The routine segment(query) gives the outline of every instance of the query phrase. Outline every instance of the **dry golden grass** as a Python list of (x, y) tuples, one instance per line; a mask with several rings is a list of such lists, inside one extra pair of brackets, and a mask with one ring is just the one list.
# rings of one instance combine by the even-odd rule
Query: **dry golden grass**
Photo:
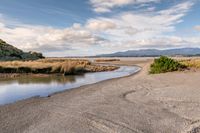
[(109, 62), (120, 61), (120, 59), (96, 59), (95, 62)]
[(74, 65), (72, 66), (77, 65), (88, 65), (91, 63), (87, 60), (73, 59), (40, 59), (42, 60), (30, 61), (14, 61), (0, 62), (0, 66), (7, 67), (22, 67), (39, 68), (43, 68), (55, 66), (70, 65), (68, 66)]
[(200, 59), (190, 59), (186, 60), (181, 60), (180, 63), (186, 65), (187, 67), (194, 68), (198, 68), (199, 70), (200, 66)]
[(117, 67), (102, 66), (92, 65), (91, 64), (88, 60), (78, 59), (61, 59), (57, 58), (59, 59), (43, 59), (35, 61), (16, 61), (0, 62), (0, 73), (42, 73), (46, 74), (57, 73), (61, 73), (65, 75), (80, 73), (87, 72), (108, 71), (117, 69)]

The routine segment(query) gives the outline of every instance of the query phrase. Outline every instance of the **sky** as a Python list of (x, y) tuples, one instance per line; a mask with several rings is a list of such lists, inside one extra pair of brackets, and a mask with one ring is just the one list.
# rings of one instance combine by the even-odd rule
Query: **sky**
[(189, 47), (200, 47), (200, 0), (58, 0), (0, 0), (0, 38), (9, 43), (25, 51), (34, 51), (41, 52), (46, 56), (84, 56), (111, 53), (121, 51), (144, 49), (165, 49)]

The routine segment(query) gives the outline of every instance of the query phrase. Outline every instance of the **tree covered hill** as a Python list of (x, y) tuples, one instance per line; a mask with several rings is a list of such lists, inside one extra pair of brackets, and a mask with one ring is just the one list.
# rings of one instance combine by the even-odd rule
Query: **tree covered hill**
[(4, 41), (0, 39), (0, 61), (4, 61), (17, 60), (34, 60), (42, 58), (44, 58), (44, 57), (41, 53), (33, 52), (24, 52), (21, 50), (9, 44), (8, 44)]

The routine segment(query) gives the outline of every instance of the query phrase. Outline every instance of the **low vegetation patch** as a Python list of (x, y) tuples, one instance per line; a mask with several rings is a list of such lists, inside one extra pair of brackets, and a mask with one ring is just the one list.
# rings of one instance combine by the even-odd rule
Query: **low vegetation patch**
[(180, 63), (190, 68), (194, 68), (199, 69), (200, 67), (200, 59), (196, 58), (198, 59), (191, 59), (185, 60), (181, 60)]
[(14, 61), (0, 62), (0, 73), (24, 73), (43, 74), (54, 74), (58, 73), (60, 74), (67, 75), (78, 74), (88, 72), (95, 72), (108, 71), (112, 71), (118, 68), (119, 67), (111, 66), (103, 66), (90, 64), (92, 63), (87, 60), (73, 59), (40, 59), (42, 60), (32, 61)]
[(95, 62), (109, 62), (120, 61), (120, 59), (96, 59)]
[(150, 73), (153, 74), (163, 73), (176, 71), (181, 70), (182, 70), (187, 67), (183, 64), (182, 64), (175, 60), (167, 57), (166, 56), (162, 56), (159, 58), (154, 60), (154, 62), (150, 67)]

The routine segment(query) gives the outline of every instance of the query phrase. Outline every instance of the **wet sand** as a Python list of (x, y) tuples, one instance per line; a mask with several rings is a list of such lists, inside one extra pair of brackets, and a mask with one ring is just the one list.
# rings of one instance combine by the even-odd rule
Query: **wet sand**
[(133, 58), (125, 58), (118, 62), (113, 62), (117, 64), (136, 65), (142, 66), (142, 70), (137, 74), (126, 77), (115, 79), (105, 81), (91, 85), (87, 85), (79, 88), (52, 95), (51, 97), (41, 98), (34, 98), (3, 106), (0, 107), (0, 133), (24, 132), (37, 133), (67, 133), (137, 133), (200, 133), (200, 71), (191, 71), (177, 72), (154, 75), (149, 75), (148, 71), (151, 60), (146, 58), (141, 58), (137, 59)]

